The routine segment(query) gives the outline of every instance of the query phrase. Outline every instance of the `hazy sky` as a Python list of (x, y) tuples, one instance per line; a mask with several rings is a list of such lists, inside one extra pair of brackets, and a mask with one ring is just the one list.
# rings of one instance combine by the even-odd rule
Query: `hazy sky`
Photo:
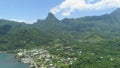
[(100, 15), (107, 13), (110, 13), (115, 10), (115, 9), (120, 7), (120, 0), (0, 0), (0, 18), (2, 19), (6, 19), (18, 21), (24, 21), (30, 23), (31, 23), (37, 20), (38, 19), (43, 19), (47, 16), (48, 12), (52, 12), (57, 18), (61, 19), (66, 17), (71, 18), (81, 17), (83, 16)]

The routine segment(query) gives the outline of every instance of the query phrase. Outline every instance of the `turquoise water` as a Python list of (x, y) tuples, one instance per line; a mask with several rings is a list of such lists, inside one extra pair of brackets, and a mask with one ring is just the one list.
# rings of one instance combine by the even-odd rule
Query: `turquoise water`
[(22, 64), (20, 63), (15, 59), (13, 54), (0, 54), (0, 68), (29, 68), (29, 65), (25, 64)]

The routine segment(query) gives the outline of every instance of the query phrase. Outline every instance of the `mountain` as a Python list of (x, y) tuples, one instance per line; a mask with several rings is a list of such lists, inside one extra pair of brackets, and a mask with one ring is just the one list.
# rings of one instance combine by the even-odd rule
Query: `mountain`
[(47, 15), (46, 19), (42, 20), (36, 20), (38, 21), (33, 24), (30, 26), (44, 32), (45, 33), (46, 33), (55, 37), (57, 37), (61, 35), (63, 35), (64, 29), (66, 32), (67, 27), (59, 20), (51, 13), (48, 13), (48, 17)]
[(9, 50), (7, 51), (11, 50), (23, 48), (28, 48), (26, 49), (33, 47), (44, 45), (50, 45), (50, 44), (53, 40), (53, 38), (43, 33), (36, 29), (32, 28), (22, 28), (24, 27), (20, 28), (22, 27), (18, 28), (20, 27), (17, 28), (13, 30), (10, 31), (12, 32), (5, 32), (7, 33), (2, 36), (0, 36), (1, 40), (0, 38), (0, 50), (3, 51), (1, 50), (5, 51), (3, 50)]
[[(8, 20), (0, 19), (0, 51), (14, 51), (17, 49), (26, 49), (41, 48), (48, 50), (50, 54), (56, 57), (62, 57), (63, 60), (63, 58), (67, 61), (64, 61), (56, 62), (60, 59), (53, 59), (52, 57), (53, 62), (51, 63), (55, 63), (60, 67), (55, 67), (58, 68), (120, 68), (120, 60), (119, 62), (120, 54), (120, 9), (118, 8), (110, 14), (106, 14), (99, 16), (89, 16), (77, 18), (66, 18), (62, 20), (57, 19), (52, 13), (48, 13), (48, 16), (44, 19), (39, 19), (33, 24), (27, 24), (19, 22), (12, 21)], [(70, 60), (66, 58), (68, 58), (69, 56)], [(71, 64), (71, 60), (73, 63)], [(36, 54), (35, 59), (37, 56)], [(39, 62), (38, 58), (37, 61)], [(74, 59), (78, 58), (77, 59), (77, 60)], [(70, 63), (70, 64), (66, 64), (69, 63)]]
[[(119, 37), (120, 35), (120, 8), (118, 8), (110, 14), (106, 14), (99, 16), (89, 16), (77, 18), (66, 18), (62, 20), (57, 19), (52, 13), (48, 13), (48, 15), (45, 19), (41, 20), (39, 19), (33, 24), (28, 24), (12, 21), (1, 19), (0, 20), (0, 38), (4, 38), (8, 37), (10, 40), (9, 41), (14, 42), (10, 38), (15, 37), (12, 39), (16, 40), (18, 38), (15, 38), (16, 36), (21, 38), (18, 39), (23, 39), (24, 36), (26, 40), (31, 40), (38, 45), (37, 42), (38, 44), (37, 40), (43, 44), (42, 42), (53, 41), (55, 41), (55, 39), (59, 39), (61, 41), (59, 42), (64, 42), (65, 45), (72, 45), (78, 43), (81, 38), (85, 40), (93, 39), (94, 38), (93, 42), (94, 41), (99, 38), (100, 39), (115, 37)], [(1, 39), (0, 42), (1, 42), (3, 46), (3, 44), (8, 44), (8, 43), (4, 43), (2, 42), (6, 42)], [(21, 32), (25, 32), (24, 31), (28, 34), (20, 34)], [(8, 38), (7, 40), (6, 38), (7, 42), (8, 42)], [(34, 41), (35, 40), (37, 41)], [(41, 41), (42, 40), (44, 41)]]
[[(75, 25), (82, 24), (86, 24), (82, 22), (93, 22), (91, 23), (89, 24), (91, 24), (94, 22), (99, 22), (106, 24), (110, 24), (111, 22), (111, 24), (116, 23), (120, 22), (119, 21), (118, 17), (119, 19), (120, 17), (119, 18), (120, 14), (120, 9), (119, 8), (117, 9), (110, 14), (107, 14), (99, 16), (88, 16), (80, 18), (72, 19), (64, 18), (66, 19), (61, 20), (61, 21), (56, 18), (52, 13), (48, 13), (48, 15), (45, 20), (39, 20), (34, 24), (37, 24), (41, 22), (44, 22), (45, 25), (49, 25), (47, 24), (51, 25), (49, 24), (55, 25), (55, 24), (60, 26), (60, 27), (64, 26), (68, 28), (69, 27), (71, 27)], [(41, 26), (43, 25), (41, 24), (40, 24)], [(100, 23), (96, 23), (98, 24)]]
[(50, 21), (55, 22), (59, 22), (59, 21), (53, 14), (49, 12), (48, 15), (45, 20), (48, 21), (49, 21), (52, 22)]
[(120, 8), (116, 9), (113, 13), (112, 11), (111, 15), (115, 20), (116, 22), (120, 23)]

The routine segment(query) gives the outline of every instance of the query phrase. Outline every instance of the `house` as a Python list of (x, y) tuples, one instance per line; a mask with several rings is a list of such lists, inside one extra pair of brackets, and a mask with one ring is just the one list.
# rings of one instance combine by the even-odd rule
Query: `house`
[(30, 63), (31, 61), (31, 59), (29, 58), (22, 58), (21, 61), (23, 63)]
[(23, 52), (20, 52), (16, 54), (19, 56), (23, 56)]

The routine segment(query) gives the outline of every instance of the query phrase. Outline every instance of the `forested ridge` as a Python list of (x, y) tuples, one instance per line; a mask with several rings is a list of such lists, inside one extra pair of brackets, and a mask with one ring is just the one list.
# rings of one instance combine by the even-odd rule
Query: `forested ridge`
[[(44, 48), (50, 47), (50, 49), (53, 49), (53, 51), (50, 50), (51, 53), (56, 54), (58, 53), (56, 52), (58, 51), (54, 51), (55, 48), (54, 47), (57, 43), (58, 45), (64, 47), (69, 46), (76, 50), (76, 49), (80, 49), (82, 50), (82, 54), (79, 56), (74, 55), (79, 58), (72, 64), (68, 66), (63, 65), (61, 68), (120, 68), (120, 25), (120, 8), (116, 9), (116, 10), (109, 14), (105, 14), (100, 16), (89, 16), (77, 18), (67, 18), (60, 20), (55, 17), (52, 13), (48, 13), (48, 15), (45, 20), (38, 19), (35, 23), (31, 24), (26, 24), (23, 22), (17, 22), (8, 20), (0, 19), (0, 51), (10, 51), (18, 49), (28, 49), (36, 47), (46, 47)], [(66, 55), (61, 53), (65, 51), (58, 52), (60, 55), (60, 56), (64, 56)]]

